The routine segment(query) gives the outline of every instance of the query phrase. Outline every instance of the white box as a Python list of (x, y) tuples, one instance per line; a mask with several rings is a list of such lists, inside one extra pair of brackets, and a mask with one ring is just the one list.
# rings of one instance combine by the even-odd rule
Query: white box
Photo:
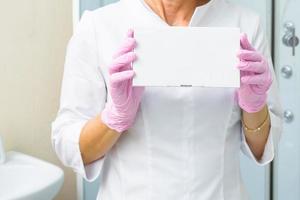
[(239, 28), (213, 27), (163, 27), (150, 29), (144, 28), (135, 28), (134, 36), (137, 42), (137, 46), (134, 51), (136, 52), (138, 58), (133, 64), (133, 68), (136, 74), (133, 80), (133, 86), (194, 86), (217, 87), (240, 87), (240, 73), (237, 67), (238, 62), (237, 54), (240, 47), (240, 32)]

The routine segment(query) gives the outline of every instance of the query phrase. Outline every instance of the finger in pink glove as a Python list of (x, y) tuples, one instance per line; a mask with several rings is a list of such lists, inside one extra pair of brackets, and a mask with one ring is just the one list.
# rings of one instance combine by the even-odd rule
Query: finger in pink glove
[(132, 62), (134, 62), (136, 58), (136, 54), (133, 52), (136, 42), (134, 38), (134, 34), (133, 30), (129, 30), (127, 34), (127, 38), (113, 57), (113, 60), (109, 66), (109, 85), (108, 89), (111, 96), (111, 101), (107, 102), (104, 109), (101, 114), (102, 122), (110, 128), (115, 130), (120, 133), (121, 133), (127, 130), (133, 125), (140, 103), (143, 94), (144, 88), (142, 87), (132, 87), (132, 80), (135, 74), (132, 68)]
[(240, 107), (247, 112), (250, 113), (258, 112), (265, 106), (267, 97), (267, 92), (270, 87), (272, 83), (272, 75), (269, 67), (268, 62), (264, 55), (254, 49), (250, 43), (245, 33), (243, 33), (240, 38), (240, 42), (241, 48), (238, 54), (240, 61), (238, 67), (241, 72), (241, 87), (237, 91), (238, 102)]

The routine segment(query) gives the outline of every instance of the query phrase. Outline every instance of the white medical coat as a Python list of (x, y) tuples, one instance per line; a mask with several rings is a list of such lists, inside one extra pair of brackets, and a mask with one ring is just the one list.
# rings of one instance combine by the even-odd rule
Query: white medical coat
[[(79, 138), (81, 130), (88, 120), (100, 114), (106, 102), (110, 100), (108, 89), (108, 65), (111, 61), (112, 56), (124, 39), (129, 28), (140, 27), (168, 26), (142, 0), (124, 0), (93, 11), (86, 11), (82, 17), (68, 45), (64, 71), (59, 111), (56, 119), (52, 124), (52, 140), (54, 148), (61, 161), (89, 181), (94, 181), (100, 174), (101, 182), (98, 199), (105, 200), (237, 200), (243, 200), (248, 198), (241, 179), (239, 150), (241, 150), (258, 165), (266, 165), (273, 159), (276, 146), (280, 136), (282, 125), (282, 112), (279, 101), (277, 86), (275, 78), (268, 95), (268, 101), (271, 123), (270, 133), (261, 160), (256, 160), (247, 143), (241, 127), (241, 111), (235, 99), (234, 88), (170, 87), (147, 87), (143, 96), (136, 120), (132, 128), (122, 135), (110, 151), (102, 158), (84, 167), (79, 147)], [(247, 33), (254, 47), (268, 57), (271, 69), (271, 61), (267, 43), (258, 15), (249, 10), (223, 0), (212, 0), (208, 3), (196, 8), (189, 26), (239, 27), (241, 31)]]

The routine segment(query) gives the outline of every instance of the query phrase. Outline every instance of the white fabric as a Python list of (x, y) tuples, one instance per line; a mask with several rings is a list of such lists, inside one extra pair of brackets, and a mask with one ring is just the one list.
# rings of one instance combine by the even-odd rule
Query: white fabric
[[(104, 157), (93, 163), (84, 167), (78, 143), (81, 129), (88, 120), (99, 114), (102, 110), (106, 101), (111, 101), (105, 85), (108, 80), (107, 66), (111, 59), (113, 54), (125, 37), (128, 28), (141, 27), (168, 26), (141, 0), (124, 0), (96, 10), (85, 12), (68, 46), (61, 95), (60, 108), (56, 119), (52, 125), (52, 140), (55, 151), (62, 162), (73, 169), (89, 181), (95, 180), (100, 174), (101, 183), (98, 199), (105, 200), (177, 200), (241, 200), (248, 199), (241, 178), (239, 160), (239, 153), (240, 149), (255, 162), (259, 165), (266, 165), (273, 159), (275, 150), (281, 133), (282, 113), (280, 106), (276, 81), (274, 76), (274, 83), (269, 91), (268, 102), (271, 119), (271, 131), (265, 149), (262, 160), (256, 160), (247, 143), (240, 123), (241, 111), (235, 100), (234, 89), (228, 88), (179, 88), (147, 87), (144, 94), (135, 124), (128, 132), (124, 133), (113, 147)], [(243, 31), (247, 33), (254, 46), (271, 60), (267, 44), (258, 15), (248, 10), (222, 0), (211, 0), (208, 4), (198, 7), (195, 11), (189, 26), (215, 26), (238, 27)]]

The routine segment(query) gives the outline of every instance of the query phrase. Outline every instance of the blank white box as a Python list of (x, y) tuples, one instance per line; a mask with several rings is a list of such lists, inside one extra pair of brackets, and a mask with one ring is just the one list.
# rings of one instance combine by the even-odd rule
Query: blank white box
[(137, 42), (137, 46), (134, 51), (136, 52), (138, 59), (133, 64), (133, 68), (136, 74), (133, 80), (133, 86), (193, 86), (216, 87), (240, 87), (240, 73), (237, 67), (238, 61), (237, 54), (240, 47), (240, 28), (214, 27), (163, 27), (161, 28), (135, 28), (134, 35)]

